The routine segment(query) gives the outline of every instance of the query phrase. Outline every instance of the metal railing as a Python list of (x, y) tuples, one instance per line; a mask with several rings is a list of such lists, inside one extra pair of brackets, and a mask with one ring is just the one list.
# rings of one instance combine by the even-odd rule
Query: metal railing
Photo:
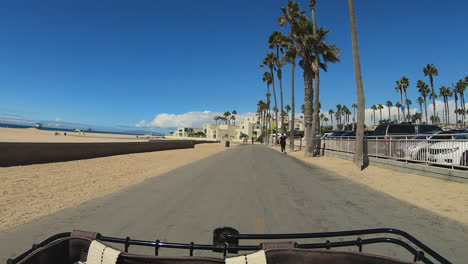
[[(370, 136), (365, 138), (364, 145), (364, 150), (367, 156), (391, 159), (407, 162), (422, 163), (428, 165), (438, 165), (453, 168), (468, 168), (468, 139), (459, 139), (458, 136), (465, 136), (468, 138), (467, 133), (460, 133), (462, 134), (425, 135), (414, 135)], [(349, 153), (354, 153), (355, 137), (335, 137), (322, 139), (320, 146), (326, 150), (330, 150)]]

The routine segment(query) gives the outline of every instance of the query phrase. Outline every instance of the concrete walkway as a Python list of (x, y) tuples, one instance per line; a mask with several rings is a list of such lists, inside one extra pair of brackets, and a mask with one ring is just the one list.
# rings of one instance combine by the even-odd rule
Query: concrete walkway
[[(175, 242), (187, 242), (212, 243), (212, 229), (221, 226), (231, 226), (245, 233), (315, 232), (339, 230), (389, 227), (402, 229), (412, 234), (454, 263), (464, 263), (468, 257), (466, 249), (468, 238), (468, 226), (448, 219), (378, 192), (321, 168), (307, 166), (293, 158), (260, 145), (241, 145), (212, 157), (172, 171), (121, 191), (57, 213), (30, 223), (0, 233), (0, 253), (2, 261), (29, 248), (33, 244), (53, 234), (78, 229), (96, 231), (106, 235)], [(394, 244), (365, 246), (363, 251), (389, 255), (411, 260), (411, 256), (398, 249)], [(153, 249), (140, 249), (131, 246), (130, 252), (152, 254)], [(162, 249), (161, 255), (189, 253)]]

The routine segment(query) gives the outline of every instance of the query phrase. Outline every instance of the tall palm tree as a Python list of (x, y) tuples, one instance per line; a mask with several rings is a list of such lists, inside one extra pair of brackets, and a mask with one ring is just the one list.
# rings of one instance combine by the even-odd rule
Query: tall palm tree
[[(266, 71), (268, 72), (264, 72), (263, 76), (262, 81), (267, 84), (267, 92), (266, 97), (267, 95), (267, 100), (266, 105), (267, 103), (267, 108), (268, 116), (270, 113), (270, 107), (271, 103), (270, 96), (271, 96), (270, 91), (270, 85), (273, 83), (274, 79), (273, 75), (270, 72)], [(268, 129), (269, 130), (271, 131), (271, 123), (269, 118), (264, 121), (267, 123)], [(267, 133), (266, 136), (265, 141), (264, 139), (265, 144), (269, 144), (269, 141), (270, 133)]]
[[(272, 84), (274, 100), (275, 122), (275, 129), (277, 134), (278, 122), (278, 115), (277, 100), (275, 86), (273, 71), (276, 65), (277, 60), (277, 56), (272, 52), (268, 52), (266, 57), (264, 58), (263, 63), (261, 66), (262, 68), (264, 67), (268, 67), (270, 71), (270, 73), (272, 77)], [(277, 140), (275, 140), (275, 145), (277, 144)]]
[[(434, 85), (433, 77), (439, 75), (438, 70), (433, 64), (427, 64), (423, 69), (424, 76), (429, 76), (430, 83), (431, 87), (431, 97), (433, 100), (433, 115), (436, 116), (436, 106), (435, 99), (437, 98), (435, 90)], [(436, 123), (437, 125), (437, 119), (435, 118), (433, 118), (433, 123)]]
[(356, 169), (363, 169), (364, 151), (364, 132), (365, 110), (365, 96), (364, 89), (361, 72), (361, 67), (359, 51), (358, 38), (357, 27), (354, 4), (354, 0), (348, 0), (349, 11), (352, 37), (353, 56), (356, 82), (358, 102), (358, 113), (356, 134), (355, 149), (353, 157), (353, 162)]
[(449, 97), (452, 97), (453, 95), (453, 91), (448, 87), (443, 86), (439, 88), (440, 92), (440, 96), (442, 96), (444, 101), (445, 113), (444, 112), (445, 119), (445, 123), (448, 125), (450, 122), (450, 111), (448, 101), (449, 101)]
[(328, 112), (330, 116), (331, 124), (333, 130), (333, 118), (334, 110), (332, 109), (331, 108)]
[(459, 94), (459, 96), (461, 108), (463, 111), (462, 116), (462, 124), (464, 127), (465, 123), (465, 118), (467, 111), (466, 112), (465, 99), (464, 93), (466, 89), (466, 88), (468, 85), (468, 76), (464, 78), (466, 79), (464, 80), (459, 80), (456, 85), (455, 87), (455, 91), (454, 92)]
[(298, 48), (297, 46), (292, 39), (289, 39), (288, 47), (284, 57), (287, 62), (290, 63), (291, 67), (291, 106), (292, 114), (291, 112), (290, 131), (290, 149), (293, 150), (294, 148), (294, 139), (295, 129), (294, 131), (295, 123), (295, 89), (294, 85), (295, 77), (295, 69), (296, 59), (298, 52)]
[[(283, 99), (282, 78), (282, 74), (283, 60), (280, 59), (280, 50), (283, 51), (283, 49), (287, 47), (289, 41), (288, 39), (282, 32), (278, 31), (274, 31), (270, 36), (268, 42), (270, 50), (271, 49), (276, 49), (276, 72), (280, 87), (280, 111), (282, 114), (284, 110), (283, 105)], [(283, 115), (281, 115), (281, 119), (282, 133), (284, 133), (285, 126), (284, 125), (284, 119)]]
[(289, 112), (291, 111), (291, 107), (290, 105), (286, 105), (285, 107), (286, 113), (286, 124), (289, 124), (290, 119), (289, 116)]
[(384, 108), (385, 107), (381, 104), (380, 103), (377, 107), (380, 113), (380, 119), (379, 124), (382, 120), (382, 111)]
[(417, 87), (419, 92), (424, 100), (425, 118), (426, 123), (429, 123), (428, 119), (427, 108), (427, 97), (429, 96), (430, 92), (431, 91), (429, 87), (424, 81), (420, 80), (418, 80), (417, 83)]
[(347, 126), (348, 122), (348, 116), (347, 114), (349, 110), (347, 106), (343, 106), (341, 110), (343, 115), (344, 115), (344, 123), (345, 127)]
[(230, 118), (233, 120), (234, 120), (234, 124), (235, 126), (236, 115), (238, 114), (236, 110), (234, 110), (230, 113), (232, 114), (234, 118)]
[[(407, 90), (409, 87), (409, 79), (405, 76), (403, 76), (400, 80), (396, 81), (397, 87), (394, 88), (398, 91), (396, 92), (400, 92), (401, 98), (402, 103), (403, 101), (403, 94), (406, 100), (407, 98)], [(409, 107), (407, 104), (408, 114), (409, 116)], [(405, 120), (407, 119), (405, 116)]]
[(341, 124), (342, 123), (341, 120), (342, 107), (341, 104), (337, 104), (336, 106), (337, 110), (336, 112), (341, 114), (340, 115), (339, 118), (340, 116), (339, 122), (337, 119), (337, 123)]
[(400, 109), (402, 106), (402, 104), (398, 102), (395, 104), (395, 107), (397, 107), (398, 113), (398, 121), (400, 121)]
[(425, 102), (424, 98), (420, 96), (421, 97), (418, 97), (417, 101), (420, 107), (421, 113), (423, 113), (423, 107), (422, 107)]
[(376, 114), (375, 111), (377, 110), (377, 106), (376, 105), (372, 105), (371, 109), (373, 110), (373, 124), (375, 125), (376, 118)]
[(341, 118), (341, 114), (342, 116), (341, 112), (337, 111), (336, 113), (335, 111), (335, 118), (337, 122), (337, 129), (341, 130), (343, 129), (342, 125), (340, 129), (341, 121), (340, 122)]
[[(312, 144), (307, 144), (306, 155), (313, 155), (313, 150), (315, 146), (315, 138), (319, 122), (319, 113), (320, 109), (319, 105), (320, 101), (319, 93), (320, 89), (320, 69), (327, 71), (327, 63), (332, 62), (338, 62), (339, 48), (335, 45), (331, 45), (325, 42), (325, 38), (329, 31), (325, 29), (316, 27), (315, 18), (312, 23), (307, 16), (300, 14), (291, 34), (291, 38), (296, 42), (299, 48), (299, 55), (302, 59), (300, 64), (305, 70), (304, 75), (308, 77), (313, 77), (315, 81), (315, 90), (312, 89), (312, 84), (307, 84), (307, 79), (304, 80), (306, 81), (305, 112), (306, 118), (311, 109), (308, 109), (310, 99), (314, 98), (312, 124), (309, 129), (310, 133), (306, 133), (308, 142)], [(309, 93), (313, 91), (313, 96)]]
[(412, 101), (410, 99), (406, 99), (405, 102), (405, 103), (407, 106), (407, 120), (409, 121), (411, 120), (411, 116), (410, 107), (412, 105)]
[(226, 112), (222, 115), (224, 115), (226, 119), (225, 120), (229, 126), (230, 124), (230, 119), (229, 118), (231, 114), (229, 111)]
[(386, 105), (388, 109), (388, 119), (390, 123), (391, 120), (391, 108), (393, 105), (394, 104), (390, 101), (388, 101), (387, 100)]
[[(339, 58), (340, 49), (335, 45), (331, 45), (325, 42), (325, 38), (329, 31), (325, 29), (321, 28), (317, 30), (315, 28), (316, 26), (314, 18), (314, 32), (312, 41), (314, 54), (315, 56), (312, 65), (312, 70), (314, 74), (315, 85), (314, 96), (314, 114), (312, 128), (312, 138), (315, 139), (317, 130), (319, 114), (320, 110), (320, 68), (327, 72), (327, 63), (334, 63), (339, 62)], [(313, 140), (314, 146), (315, 148), (315, 140)]]

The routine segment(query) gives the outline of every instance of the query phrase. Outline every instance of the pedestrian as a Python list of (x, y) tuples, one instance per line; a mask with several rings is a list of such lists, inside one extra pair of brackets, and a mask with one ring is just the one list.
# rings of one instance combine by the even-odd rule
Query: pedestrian
[(252, 144), (254, 144), (254, 137), (252, 137), (251, 140)]
[(280, 138), (281, 153), (282, 152), (284, 152), (286, 155), (286, 149), (285, 151), (286, 143), (286, 138), (285, 134), (281, 134), (283, 135)]

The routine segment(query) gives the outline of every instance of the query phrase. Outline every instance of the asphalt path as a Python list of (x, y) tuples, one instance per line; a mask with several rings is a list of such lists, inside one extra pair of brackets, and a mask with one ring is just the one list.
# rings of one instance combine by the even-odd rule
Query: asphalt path
[[(412, 234), (435, 250), (455, 263), (465, 263), (468, 258), (468, 225), (451, 220), (374, 190), (329, 171), (309, 165), (261, 145), (241, 145), (157, 177), (152, 178), (123, 190), (8, 230), (0, 232), (0, 261), (4, 261), (9, 257), (15, 256), (51, 235), (76, 229), (97, 231), (106, 236), (119, 236), (152, 241), (157, 239), (167, 242), (183, 242), (212, 243), (212, 229), (221, 226), (231, 226), (243, 233), (266, 233), (315, 232), (390, 227), (404, 230)], [(412, 256), (392, 244), (364, 246), (364, 251), (412, 260)], [(161, 248), (161, 255), (187, 255), (188, 252)], [(152, 254), (153, 248), (130, 247), (131, 252)], [(324, 242), (325, 239), (299, 240), (299, 242)], [(195, 251), (195, 255), (211, 255), (216, 253), (200, 252)], [(240, 242), (247, 245), (253, 241)], [(344, 238), (335, 238), (338, 242)]]

